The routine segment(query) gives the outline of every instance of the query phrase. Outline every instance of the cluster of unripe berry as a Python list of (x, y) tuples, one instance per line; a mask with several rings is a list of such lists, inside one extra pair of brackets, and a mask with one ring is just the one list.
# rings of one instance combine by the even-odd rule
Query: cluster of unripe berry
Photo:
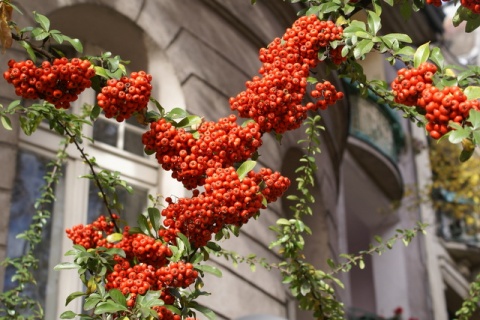
[(79, 94), (91, 86), (91, 78), (96, 74), (88, 60), (83, 60), (76, 58), (69, 60), (65, 58), (60, 59), (55, 59), (52, 64), (48, 61), (42, 62), (41, 67), (37, 67), (31, 60), (21, 61), (10, 60), (8, 63), (9, 68), (3, 75), (6, 81), (14, 85), (16, 95), (26, 99), (43, 99), (55, 105), (56, 108), (68, 109), (71, 102), (77, 100)]
[[(125, 253), (125, 258), (114, 256), (115, 263), (112, 270), (106, 274), (106, 289), (119, 289), (127, 298), (127, 307), (132, 308), (135, 304), (137, 295), (144, 295), (148, 290), (161, 291), (160, 297), (166, 305), (173, 304), (175, 300), (174, 296), (169, 292), (170, 288), (185, 288), (193, 284), (198, 276), (198, 271), (194, 269), (193, 265), (182, 261), (174, 262), (169, 261), (172, 252), (166, 243), (143, 234), (130, 234), (128, 226), (124, 228), (122, 239), (116, 243), (107, 241), (107, 237), (114, 232), (114, 223), (108, 218), (101, 216), (91, 224), (85, 225), (78, 225), (66, 230), (67, 236), (76, 244), (81, 245), (87, 249), (100, 247), (111, 248), (121, 248)], [(155, 309), (158, 313), (159, 319), (181, 319), (164, 307), (159, 307)], [(113, 215), (114, 219), (118, 219), (118, 215)]]
[(143, 71), (132, 72), (129, 77), (124, 76), (119, 79), (109, 79), (106, 84), (97, 95), (97, 103), (104, 111), (106, 118), (115, 118), (119, 123), (128, 118), (133, 114), (141, 111), (146, 108), (151, 94), (152, 86), (150, 83), (152, 79), (152, 76)]
[(228, 117), (222, 118), (217, 122), (208, 121), (201, 124), (197, 131), (199, 136), (196, 140), (191, 133), (181, 128), (177, 129), (169, 122), (162, 118), (150, 124), (150, 130), (143, 134), (142, 141), (146, 150), (156, 152), (156, 159), (161, 164), (163, 169), (172, 171), (172, 176), (179, 181), (188, 189), (193, 189), (204, 184), (205, 174), (208, 168), (224, 167), (249, 159), (257, 150), (262, 143), (259, 125), (254, 122), (248, 122), (243, 126), (237, 125), (235, 114)]
[[(308, 111), (335, 102), (325, 99), (323, 103), (302, 105), (302, 101), (306, 91), (309, 70), (316, 67), (319, 62), (318, 55), (319, 50), (325, 50), (335, 63), (342, 63), (340, 47), (333, 49), (329, 46), (331, 42), (342, 38), (343, 30), (340, 26), (336, 26), (332, 21), (321, 21), (314, 15), (299, 18), (286, 32), (282, 38), (277, 38), (266, 47), (260, 50), (259, 56), (262, 66), (259, 71), (262, 77), (256, 76), (250, 81), (246, 82), (246, 90), (229, 99), (231, 110), (237, 110), (241, 117), (250, 118), (258, 123), (262, 132), (272, 132), (281, 133), (298, 128), (306, 117)], [(320, 94), (317, 99), (321, 98)]]
[(424, 111), (427, 122), (425, 127), (432, 138), (438, 139), (451, 130), (449, 123), (451, 121), (461, 124), (468, 118), (470, 108), (471, 109), (479, 110), (479, 100), (468, 100), (462, 89), (456, 86), (446, 87), (439, 89), (432, 84), (432, 78), (438, 68), (432, 63), (426, 62), (421, 64), (418, 68), (403, 68), (398, 71), (397, 76), (391, 85), (395, 98), (395, 102), (410, 106), (416, 106)]

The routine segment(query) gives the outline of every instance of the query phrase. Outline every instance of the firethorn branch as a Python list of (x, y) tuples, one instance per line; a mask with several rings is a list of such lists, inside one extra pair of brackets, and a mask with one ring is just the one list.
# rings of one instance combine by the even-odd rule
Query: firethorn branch
[(12, 33), (12, 37), (14, 41), (20, 42), (20, 41), (24, 42), (30, 46), (33, 51), (43, 56), (52, 61), (56, 58), (58, 58), (48, 51), (42, 48), (35, 45), (31, 42), (28, 40), (22, 38), (18, 35), (14, 33)]
[(329, 265), (334, 269), (327, 274), (332, 275), (342, 272), (347, 272), (354, 266), (358, 265), (361, 270), (365, 267), (364, 261), (364, 257), (368, 255), (378, 254), (380, 255), (388, 249), (392, 249), (393, 245), (400, 239), (406, 247), (419, 232), (420, 232), (425, 234), (427, 225), (421, 223), (417, 223), (417, 226), (411, 229), (404, 229), (406, 230), (398, 229), (396, 230), (396, 234), (384, 242), (380, 237), (375, 237), (375, 240), (380, 243), (375, 246), (371, 246), (369, 250), (361, 251), (354, 255), (348, 254), (342, 254), (339, 256), (348, 260), (343, 263), (336, 265), (330, 258), (328, 261)]
[(102, 184), (94, 168), (94, 165), (88, 156), (84, 151), (84, 148), (80, 146), (76, 135), (71, 133), (65, 125), (62, 122), (58, 121), (56, 122), (65, 130), (65, 134), (70, 138), (70, 141), (74, 143), (82, 158), (88, 166), (95, 182), (101, 194), (101, 197), (107, 210), (110, 217), (114, 225), (116, 232), (120, 232), (120, 228), (116, 225), (116, 220), (108, 202), (106, 194), (102, 186)]

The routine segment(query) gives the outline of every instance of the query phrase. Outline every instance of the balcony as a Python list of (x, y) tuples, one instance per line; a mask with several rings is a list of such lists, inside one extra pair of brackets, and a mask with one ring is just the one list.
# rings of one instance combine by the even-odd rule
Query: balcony
[(351, 110), (348, 144), (347, 148), (359, 164), (386, 195), (390, 200), (399, 200), (403, 194), (403, 181), (397, 166), (398, 157), (404, 144), (404, 137), (400, 122), (397, 115), (386, 105), (377, 103), (378, 99), (371, 93), (367, 98), (362, 98), (352, 85), (347, 84), (348, 90), (348, 97)]

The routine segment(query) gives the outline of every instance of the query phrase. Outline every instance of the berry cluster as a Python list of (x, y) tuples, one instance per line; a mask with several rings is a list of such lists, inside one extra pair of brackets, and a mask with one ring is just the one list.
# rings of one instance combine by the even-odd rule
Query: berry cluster
[(473, 108), (479, 111), (479, 100), (467, 100), (466, 96), (460, 88), (455, 86), (451, 87), (446, 87), (441, 90), (430, 84), (422, 93), (422, 95), (418, 102), (418, 106), (425, 109), (426, 112), (425, 117), (428, 121), (425, 127), (433, 139), (438, 139), (452, 129), (449, 126), (449, 121), (453, 121), (457, 123), (462, 124), (468, 117), (470, 109)]
[(472, 12), (476, 14), (480, 14), (480, 1), (478, 0), (461, 0), (461, 5), (472, 11)]
[[(159, 235), (163, 237), (165, 241), (174, 241), (179, 232), (187, 236), (190, 242), (196, 247), (205, 246), (213, 234), (217, 233), (226, 225), (240, 226), (247, 223), (249, 219), (257, 214), (260, 209), (264, 208), (263, 197), (269, 202), (275, 201), (288, 187), (291, 182), (277, 172), (273, 173), (270, 169), (263, 169), (257, 174), (252, 171), (244, 179), (240, 180), (237, 173), (233, 167), (225, 168), (209, 168), (206, 173), (204, 192), (191, 198), (181, 198), (175, 203), (167, 197), (168, 206), (161, 212), (165, 218), (164, 223), (165, 229), (159, 230)], [(261, 190), (260, 186), (263, 180), (266, 184), (266, 188)]]
[(397, 76), (391, 84), (394, 96), (394, 101), (409, 106), (415, 106), (423, 91), (427, 85), (432, 83), (432, 78), (438, 68), (433, 64), (428, 62), (424, 62), (417, 68), (403, 68), (397, 71)]
[(391, 84), (395, 102), (410, 106), (415, 106), (424, 110), (427, 123), (425, 127), (432, 138), (438, 139), (451, 130), (449, 126), (450, 121), (463, 124), (468, 116), (470, 108), (479, 109), (479, 102), (476, 100), (467, 100), (466, 96), (460, 88), (455, 86), (439, 89), (432, 84), (432, 78), (438, 68), (432, 63), (426, 62), (421, 64), (418, 68), (403, 68), (399, 70), (396, 78)]
[[(177, 262), (173, 262), (158, 268), (142, 262), (132, 266), (129, 260), (117, 256), (115, 259), (117, 263), (114, 266), (113, 270), (106, 275), (106, 290), (119, 289), (127, 298), (127, 307), (132, 308), (135, 304), (137, 295), (144, 295), (148, 290), (161, 291), (160, 298), (168, 305), (172, 305), (176, 298), (169, 292), (169, 288), (185, 288), (194, 283), (198, 275), (198, 271), (194, 269), (192, 264), (181, 261)], [(167, 308), (156, 308), (159, 319), (177, 319)]]
[[(71, 239), (74, 244), (80, 245), (87, 249), (99, 247), (108, 245), (105, 239), (106, 236), (113, 233), (114, 229), (114, 223), (103, 216), (99, 216), (95, 221), (90, 224), (86, 225), (79, 224), (74, 226), (70, 229), (66, 229), (67, 238)], [(114, 215), (115, 220), (119, 216)]]
[(71, 102), (77, 100), (79, 94), (91, 86), (91, 78), (96, 74), (88, 60), (82, 60), (74, 57), (70, 62), (66, 57), (60, 59), (55, 59), (52, 64), (48, 61), (43, 61), (41, 67), (37, 67), (31, 60), (21, 61), (10, 60), (8, 63), (9, 68), (3, 75), (6, 81), (14, 85), (16, 95), (26, 99), (43, 99), (55, 105), (56, 108), (68, 109)]
[(264, 196), (268, 203), (275, 202), (278, 198), (282, 196), (285, 191), (286, 191), (290, 184), (290, 180), (282, 175), (278, 172), (274, 172), (269, 168), (263, 168), (257, 173), (252, 171), (247, 175), (254, 180), (258, 186), (263, 182), (265, 185), (261, 191), (262, 195)]
[[(170, 288), (185, 288), (194, 283), (199, 274), (192, 264), (181, 261), (171, 263), (168, 259), (173, 255), (167, 244), (143, 234), (130, 234), (128, 226), (124, 228), (122, 239), (116, 243), (107, 242), (107, 236), (114, 232), (114, 223), (105, 216), (101, 216), (90, 225), (78, 225), (66, 230), (67, 236), (76, 244), (81, 245), (87, 249), (99, 247), (112, 248), (119, 248), (124, 250), (126, 257), (115, 256), (113, 269), (106, 274), (106, 290), (117, 288), (127, 297), (127, 307), (132, 308), (135, 304), (137, 295), (144, 295), (148, 290), (161, 291), (160, 298), (167, 304), (173, 304), (176, 298), (169, 292)], [(165, 308), (157, 308), (156, 310), (160, 319), (177, 319), (172, 312)], [(114, 219), (118, 219), (118, 215), (114, 215)]]
[(130, 78), (125, 76), (119, 79), (109, 79), (101, 91), (97, 96), (97, 103), (104, 110), (106, 118), (111, 118), (115, 117), (118, 122), (122, 122), (136, 112), (140, 112), (147, 107), (152, 88), (151, 84), (152, 76), (143, 71), (133, 72), (130, 74)]
[(274, 131), (280, 133), (298, 128), (306, 117), (310, 108), (315, 108), (316, 104), (302, 105), (302, 101), (307, 88), (307, 79), (310, 68), (316, 67), (319, 61), (318, 52), (322, 49), (334, 53), (334, 62), (341, 62), (338, 56), (342, 49), (328, 50), (331, 42), (342, 38), (343, 31), (341, 27), (337, 26), (331, 21), (321, 21), (314, 15), (310, 16), (299, 18), (292, 27), (287, 30), (282, 39), (277, 38), (266, 48), (260, 49), (259, 58), (263, 64), (259, 71), (262, 77), (257, 76), (246, 82), (247, 89), (229, 100), (232, 110), (237, 110), (241, 117), (248, 117), (259, 123), (262, 132)]
[[(311, 96), (317, 100), (314, 106), (310, 106), (309, 109), (320, 109), (324, 110), (330, 105), (335, 104), (337, 100), (342, 99), (344, 95), (343, 92), (338, 92), (333, 84), (328, 81), (320, 82), (315, 85), (315, 89), (310, 92)], [(309, 105), (307, 103), (307, 108)]]
[(244, 161), (252, 156), (262, 143), (259, 125), (253, 122), (249, 122), (244, 126), (239, 126), (236, 122), (236, 116), (231, 114), (228, 118), (222, 118), (217, 122), (203, 122), (198, 129), (199, 137), (195, 140), (192, 134), (182, 128), (178, 129), (164, 119), (151, 123), (150, 130), (143, 134), (142, 139), (145, 149), (156, 152), (156, 158), (164, 170), (173, 170), (172, 176), (183, 183), (188, 190), (204, 184), (205, 174), (208, 168), (223, 167), (229, 166), (236, 162)]
[[(478, 0), (461, 0), (460, 2), (461, 6), (462, 6), (470, 10), (475, 14), (480, 14), (480, 1)], [(449, 0), (426, 0), (426, 3), (429, 4), (433, 5), (437, 7), (441, 7), (443, 3), (451, 1)]]

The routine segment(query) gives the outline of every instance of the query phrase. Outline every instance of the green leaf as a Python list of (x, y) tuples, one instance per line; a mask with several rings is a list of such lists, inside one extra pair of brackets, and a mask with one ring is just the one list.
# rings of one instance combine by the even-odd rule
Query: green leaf
[(284, 218), (281, 218), (277, 220), (276, 223), (278, 225), (290, 225), (290, 221)]
[(472, 124), (472, 127), (474, 130), (480, 128), (480, 111), (478, 111), (474, 109), (470, 109), (469, 114), (469, 116), (467, 120)]
[(430, 53), (430, 48), (429, 46), (430, 42), (428, 42), (418, 47), (414, 55), (414, 67), (417, 68), (421, 65), (420, 64), (427, 61), (429, 57)]
[(114, 313), (120, 311), (127, 311), (128, 309), (124, 306), (120, 304), (116, 303), (112, 301), (108, 301), (104, 302), (101, 302), (97, 304), (93, 313), (98, 315), (108, 313)]
[(161, 216), (160, 212), (157, 208), (153, 207), (151, 207), (147, 209), (147, 210), (150, 222), (152, 226), (156, 233), (162, 226), (161, 221)]
[(126, 306), (126, 299), (125, 297), (120, 290), (116, 289), (113, 289), (109, 290), (110, 297), (117, 303), (123, 306)]
[(381, 27), (381, 20), (379, 16), (376, 12), (372, 11), (368, 11), (368, 26), (371, 33), (375, 35), (377, 34)]
[(444, 67), (445, 60), (441, 51), (438, 47), (434, 47), (431, 52), (430, 57), (430, 58), (439, 68), (441, 71)]
[(82, 296), (86, 296), (87, 294), (83, 292), (77, 291), (78, 292), (74, 292), (69, 295), (66, 300), (65, 306), (67, 305), (73, 300), (77, 298)]
[(469, 33), (472, 32), (477, 29), (480, 25), (480, 19), (478, 15), (479, 14), (470, 14), (468, 18), (466, 20), (465, 32)]
[(468, 137), (470, 133), (470, 130), (461, 127), (457, 129), (450, 132), (450, 133), (448, 136), (449, 141), (454, 144), (460, 143), (463, 139)]
[(176, 119), (183, 118), (188, 116), (188, 114), (184, 109), (180, 108), (174, 108), (166, 114), (165, 117), (169, 119)]
[(222, 277), (222, 272), (217, 268), (213, 266), (207, 265), (197, 265), (196, 264), (195, 269), (208, 273), (218, 277)]
[(10, 119), (6, 116), (5, 115), (1, 115), (1, 122), (3, 126), (6, 130), (12, 130), (12, 127)]
[(45, 16), (36, 12), (33, 12), (35, 21), (39, 23), (42, 28), (46, 31), (48, 31), (50, 27), (50, 20)]
[(63, 39), (71, 44), (77, 52), (82, 53), (83, 51), (83, 46), (79, 39), (73, 39), (67, 36), (63, 35), (62, 34)]
[(240, 181), (244, 179), (246, 176), (255, 166), (257, 162), (252, 160), (248, 160), (244, 162), (243, 162), (237, 170), (237, 173)]
[(361, 59), (365, 54), (370, 52), (374, 45), (374, 43), (370, 40), (364, 39), (357, 43), (357, 45), (354, 50), (354, 57), (357, 59)]
[(147, 235), (151, 235), (150, 227), (149, 227), (147, 218), (142, 214), (140, 214), (137, 220), (138, 225), (142, 232)]
[(467, 96), (468, 100), (473, 100), (480, 99), (480, 86), (468, 86), (466, 89), (465, 87), (464, 94)]
[(311, 285), (309, 283), (305, 282), (303, 283), (302, 284), (300, 288), (300, 293), (304, 296), (306, 296), (309, 292), (310, 294), (311, 289)]
[(57, 264), (54, 268), (54, 270), (74, 269), (78, 269), (79, 267), (80, 266), (75, 263), (71, 262), (64, 262)]
[(73, 319), (78, 315), (72, 311), (67, 311), (63, 312), (60, 316), (60, 319)]
[(363, 260), (360, 260), (359, 263), (359, 267), (360, 269), (364, 269), (365, 268), (365, 264)]
[(31, 60), (34, 62), (36, 61), (36, 55), (33, 49), (30, 44), (25, 41), (18, 41), (18, 42), (27, 52)]
[(206, 307), (200, 305), (196, 302), (192, 302), (194, 303), (191, 303), (191, 307), (197, 310), (203, 314), (210, 320), (215, 320), (216, 318), (216, 316), (214, 312), (210, 309)]
[(113, 233), (109, 235), (108, 235), (106, 239), (109, 243), (113, 243), (121, 241), (123, 238), (123, 234), (121, 233)]

